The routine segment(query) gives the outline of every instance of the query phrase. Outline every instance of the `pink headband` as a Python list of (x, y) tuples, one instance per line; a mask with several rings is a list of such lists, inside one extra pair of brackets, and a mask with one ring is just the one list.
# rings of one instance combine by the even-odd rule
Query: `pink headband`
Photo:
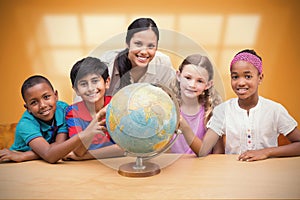
[(261, 75), (262, 71), (262, 61), (256, 56), (250, 53), (244, 52), (242, 53), (241, 53), (235, 56), (231, 62), (230, 69), (231, 70), (233, 64), (234, 64), (238, 61), (245, 61), (250, 63), (255, 66), (258, 70)]

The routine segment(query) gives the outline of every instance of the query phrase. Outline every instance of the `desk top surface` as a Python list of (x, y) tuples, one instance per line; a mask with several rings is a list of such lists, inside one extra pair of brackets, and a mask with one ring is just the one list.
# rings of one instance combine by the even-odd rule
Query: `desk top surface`
[(162, 169), (160, 173), (151, 177), (141, 178), (131, 178), (122, 176), (118, 174), (117, 170), (120, 165), (134, 160), (134, 158), (127, 157), (98, 160), (80, 161), (72, 161), (60, 162), (56, 164), (49, 164), (40, 160), (21, 163), (4, 163), (0, 164), (0, 198), (20, 198), (24, 199), (28, 198), (63, 199), (109, 199), (212, 199), (221, 198), (225, 199), (242, 198), (278, 198), (284, 199), (291, 198), (295, 198), (300, 199), (300, 157), (281, 158), (277, 158), (254, 162), (240, 162), (236, 160), (237, 155), (212, 155), (202, 158), (197, 158), (191, 155), (164, 154), (150, 161), (160, 165)]

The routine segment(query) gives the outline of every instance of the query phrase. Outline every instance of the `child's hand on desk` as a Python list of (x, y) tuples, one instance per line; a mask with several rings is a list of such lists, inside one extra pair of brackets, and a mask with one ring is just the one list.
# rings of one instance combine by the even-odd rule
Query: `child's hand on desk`
[(87, 152), (82, 156), (77, 156), (73, 151), (71, 152), (66, 156), (62, 159), (65, 161), (72, 160), (79, 161), (83, 160), (94, 159), (94, 157), (88, 152)]
[(268, 158), (269, 152), (268, 148), (264, 149), (256, 150), (249, 150), (245, 152), (240, 155), (239, 154), (238, 160), (241, 161), (245, 161), (249, 162), (254, 161), (263, 160)]
[(0, 162), (9, 161), (22, 162), (23, 160), (23, 152), (13, 151), (12, 151), (8, 149), (4, 149), (0, 150)]

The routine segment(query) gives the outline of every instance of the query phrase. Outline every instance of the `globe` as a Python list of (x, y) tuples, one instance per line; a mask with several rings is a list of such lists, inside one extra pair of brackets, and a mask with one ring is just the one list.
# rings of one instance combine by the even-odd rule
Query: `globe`
[[(106, 124), (108, 132), (113, 140), (130, 155), (137, 157), (137, 162), (132, 166), (134, 172), (135, 168), (140, 174), (142, 169), (148, 168), (142, 162), (167, 150), (174, 141), (174, 136), (178, 127), (179, 115), (177, 102), (172, 99), (172, 95), (168, 89), (162, 86), (149, 84), (150, 83), (134, 83), (123, 88), (115, 94), (108, 105), (106, 113)], [(130, 171), (131, 166), (127, 167)]]

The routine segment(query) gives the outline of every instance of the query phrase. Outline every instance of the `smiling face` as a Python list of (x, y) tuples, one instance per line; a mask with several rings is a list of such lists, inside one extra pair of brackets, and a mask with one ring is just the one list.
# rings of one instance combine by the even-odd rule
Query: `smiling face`
[(98, 102), (103, 100), (104, 103), (104, 97), (106, 89), (108, 89), (110, 80), (108, 77), (106, 81), (99, 75), (93, 74), (89, 74), (77, 81), (77, 87), (75, 88), (76, 94), (82, 98), (85, 103), (90, 104), (94, 104)]
[(202, 91), (209, 89), (212, 85), (212, 81), (209, 81), (209, 76), (207, 71), (205, 68), (196, 66), (191, 64), (186, 64), (183, 68), (181, 73), (177, 72), (177, 78), (180, 83), (180, 88), (182, 97), (190, 98), (191, 99), (200, 97), (198, 96), (204, 92)]
[(248, 103), (253, 103), (257, 102), (258, 98), (258, 85), (262, 82), (263, 78), (263, 74), (259, 74), (257, 68), (250, 63), (245, 61), (238, 61), (232, 65), (231, 72), (231, 85), (234, 92), (235, 92), (239, 99), (239, 101), (251, 101)]
[(132, 67), (146, 67), (151, 60), (152, 60), (155, 55), (157, 48), (158, 40), (156, 35), (153, 30), (152, 31), (150, 28), (144, 31), (136, 32), (130, 40), (128, 46), (129, 51), (128, 54), (128, 59), (131, 61)]
[(39, 119), (49, 124), (53, 120), (56, 109), (56, 103), (58, 99), (57, 91), (54, 92), (52, 88), (50, 87), (48, 83), (44, 82), (37, 84), (27, 89), (24, 94), (25, 105), (24, 105), (27, 110), (34, 116)]

